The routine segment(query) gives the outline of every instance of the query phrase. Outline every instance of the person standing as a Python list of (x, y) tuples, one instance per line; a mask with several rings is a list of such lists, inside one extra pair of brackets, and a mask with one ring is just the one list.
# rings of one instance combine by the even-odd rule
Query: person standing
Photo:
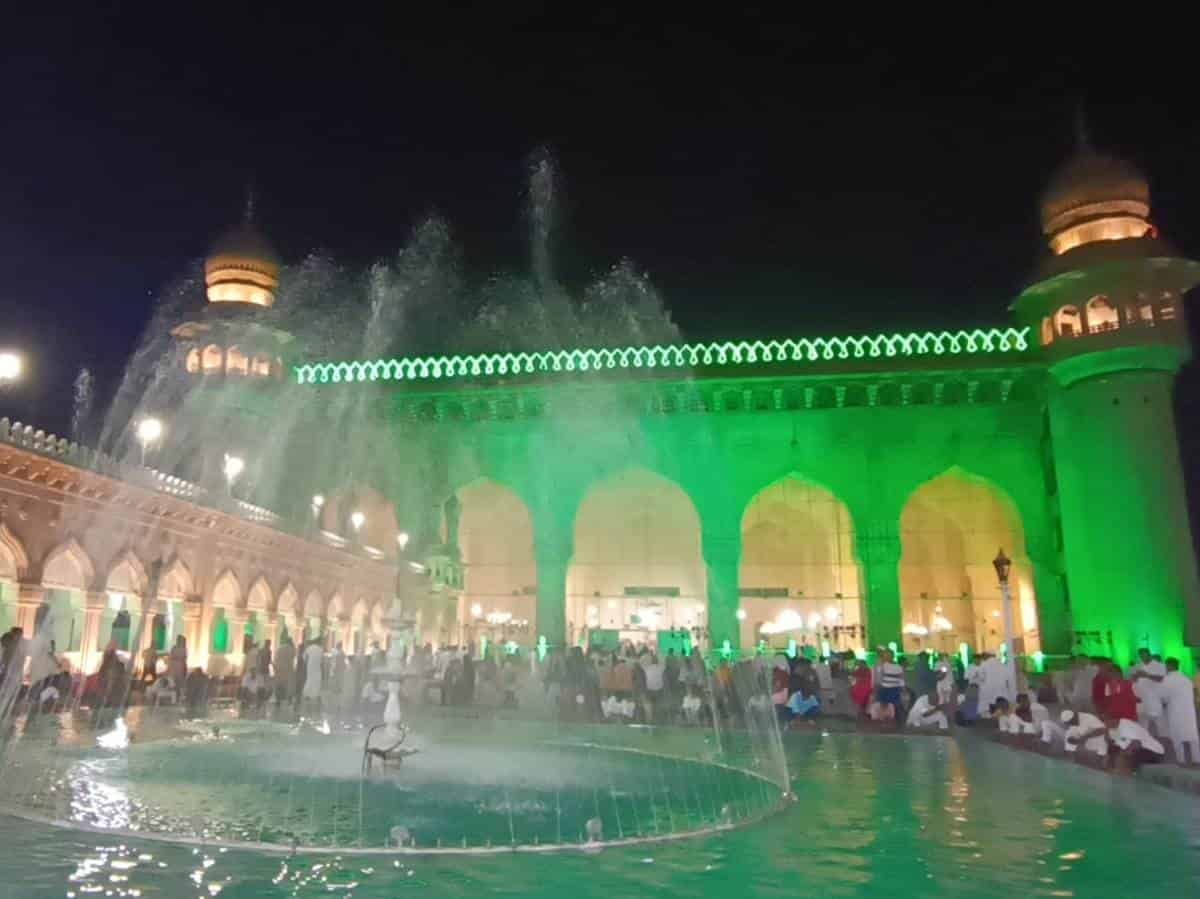
[(1165, 665), (1167, 672), (1161, 684), (1161, 693), (1165, 705), (1166, 733), (1173, 745), (1177, 763), (1192, 767), (1200, 766), (1200, 736), (1198, 732), (1195, 699), (1195, 686), (1179, 669), (1179, 659), (1167, 658)]
[(1162, 661), (1152, 656), (1148, 649), (1144, 648), (1138, 650), (1139, 662), (1130, 671), (1138, 701), (1138, 723), (1158, 736), (1163, 735), (1163, 701), (1161, 693), (1161, 684), (1166, 675), (1166, 668)]
[(287, 701), (291, 692), (293, 679), (295, 674), (295, 649), (288, 634), (284, 634), (279, 647), (275, 654), (274, 664), (275, 670), (275, 695), (277, 704), (281, 705)]
[(904, 721), (904, 711), (902, 693), (905, 683), (904, 669), (895, 661), (891, 650), (882, 650), (881, 661), (877, 667), (879, 672), (877, 699), (881, 705), (890, 705), (893, 710), (893, 718), (898, 724)]
[(998, 699), (1015, 700), (1015, 686), (1012, 682), (1010, 666), (1003, 663), (998, 656), (988, 654), (980, 667), (980, 682), (978, 700), (978, 709), (980, 717), (989, 717), (993, 706)]
[(319, 711), (323, 682), (322, 672), (323, 656), (323, 650), (318, 640), (312, 640), (304, 651), (304, 659), (305, 677), (302, 692), (303, 700), (307, 703), (313, 703)]
[(1118, 720), (1138, 721), (1138, 698), (1135, 691), (1133, 682), (1124, 678), (1120, 668), (1114, 664), (1109, 667), (1106, 683), (1105, 703), (1106, 717)]
[(179, 634), (169, 654), (168, 669), (175, 683), (181, 687), (186, 681), (188, 674), (188, 650), (185, 635)]

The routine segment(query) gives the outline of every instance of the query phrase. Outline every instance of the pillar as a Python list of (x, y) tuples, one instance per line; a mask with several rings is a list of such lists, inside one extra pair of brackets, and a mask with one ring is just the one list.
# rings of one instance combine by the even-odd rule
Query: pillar
[(245, 627), (249, 617), (248, 611), (244, 609), (225, 608), (225, 618), (228, 623), (228, 630), (230, 642), (230, 648), (226, 654), (230, 669), (225, 673), (236, 673), (240, 671), (245, 659), (244, 645), (245, 637)]
[(183, 624), (183, 631), (189, 654), (189, 668), (198, 665), (203, 666), (208, 654), (208, 646), (202, 643), (205, 636), (202, 631), (203, 598), (196, 593), (185, 597), (182, 610)]
[(26, 638), (30, 640), (35, 634), (37, 611), (44, 601), (45, 587), (39, 583), (19, 583), (17, 596), (15, 625), (21, 628)]
[(110, 635), (101, 634), (102, 619), (108, 602), (108, 591), (88, 591), (85, 596), (85, 604), (84, 621), (80, 646), (80, 670), (84, 673), (91, 673), (93, 664), (98, 665)]
[(549, 648), (562, 648), (566, 642), (566, 612), (565, 608), (567, 575), (572, 553), (571, 541), (563, 539), (539, 540), (535, 538), (536, 586), (536, 632), (539, 639), (544, 638)]
[(1071, 615), (1067, 600), (1064, 577), (1060, 555), (1048, 537), (1026, 537), (1026, 553), (1033, 567), (1033, 580), (1036, 597), (1041, 649), (1048, 654), (1066, 654), (1071, 652), (1073, 645)]
[(740, 622), (736, 614), (740, 605), (739, 576), (741, 553), (741, 537), (736, 516), (730, 515), (724, 521), (714, 522), (707, 519), (702, 520), (702, 553), (706, 568), (706, 576), (708, 631), (711, 649), (721, 650), (727, 640), (734, 651), (740, 649)]
[(864, 574), (867, 634), (867, 644), (869, 648), (885, 645), (894, 641), (899, 645), (902, 638), (902, 608), (898, 566), (902, 552), (901, 542), (896, 522), (875, 522), (858, 528), (856, 536), (856, 550)]

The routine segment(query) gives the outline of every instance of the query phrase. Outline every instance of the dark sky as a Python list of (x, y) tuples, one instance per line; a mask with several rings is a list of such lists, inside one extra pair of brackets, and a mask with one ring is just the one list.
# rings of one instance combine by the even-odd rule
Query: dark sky
[(1200, 255), (1200, 128), (1186, 56), (1155, 37), (1151, 51), (1130, 51), (1125, 34), (1007, 37), (971, 25), (971, 41), (815, 34), (731, 11), (718, 21), (648, 27), (612, 13), (561, 31), (509, 4), (504, 18), (428, 23), (398, 4), (393, 19), (342, 23), (329, 3), (313, 19), (286, 21), (245, 5), (191, 19), (164, 3), (156, 14), (6, 15), (0, 63), (0, 344), (18, 346), (32, 361), (27, 382), (0, 399), (6, 411), (63, 430), (70, 417), (70, 380), (86, 364), (110, 387), (141, 332), (157, 291), (239, 215), (247, 180), (256, 181), (262, 225), (289, 261), (318, 246), (356, 264), (391, 254), (419, 218), (435, 208), (448, 217), (475, 273), (524, 265), (523, 183), (526, 160), (539, 144), (552, 147), (566, 176), (566, 230), (561, 256), (566, 278), (579, 283), (626, 255), (648, 270), (688, 336), (803, 334), (1003, 322), (1006, 306), (1041, 251), (1035, 200), (1050, 171), (1071, 150), (1074, 108), (1084, 96), (1094, 143), (1135, 160), (1150, 174), (1161, 232), (1193, 256)]

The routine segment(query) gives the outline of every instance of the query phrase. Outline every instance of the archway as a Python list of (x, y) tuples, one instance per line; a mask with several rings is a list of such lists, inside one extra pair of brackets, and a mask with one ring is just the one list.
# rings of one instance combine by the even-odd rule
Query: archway
[(340, 645), (345, 652), (343, 625), (345, 614), (344, 601), (340, 593), (335, 593), (329, 602), (325, 610), (325, 650), (331, 650)]
[(258, 645), (268, 637), (266, 619), (273, 603), (273, 595), (269, 585), (262, 575), (254, 581), (247, 595), (247, 616), (243, 635), (250, 637)]
[(307, 643), (322, 636), (325, 610), (325, 604), (320, 594), (313, 590), (306, 597), (300, 613), (298, 624), (302, 634), (302, 641)]
[(819, 647), (824, 640), (831, 649), (847, 649), (862, 645), (864, 635), (860, 586), (853, 525), (848, 508), (830, 491), (791, 474), (758, 492), (748, 505), (742, 519), (742, 558), (739, 572), (742, 646), (749, 647), (764, 638), (769, 646), (785, 647), (790, 640)]
[(689, 496), (676, 484), (646, 469), (623, 470), (595, 484), (584, 497), (575, 518), (574, 555), (567, 574), (568, 639), (579, 640), (585, 636), (592, 644), (611, 645), (622, 639), (682, 649), (701, 638), (707, 624), (706, 573), (702, 555), (700, 518)]
[(5, 523), (0, 522), (0, 632), (6, 632), (18, 623), (17, 605), (19, 580), (28, 566), (29, 561), (22, 543), (9, 529)]
[(300, 638), (299, 613), (298, 604), (299, 598), (297, 590), (292, 584), (288, 582), (280, 593), (276, 609), (278, 618), (277, 635), (277, 641), (281, 646), (285, 639), (294, 643)]
[(193, 595), (195, 591), (193, 578), (190, 571), (181, 559), (175, 558), (166, 568), (160, 577), (157, 590), (157, 609), (152, 625), (152, 638), (154, 647), (161, 652), (167, 652), (174, 644), (178, 636), (185, 634), (183, 609), (188, 596)]
[[(98, 648), (105, 649), (111, 640), (120, 653), (135, 654), (145, 646), (150, 635), (143, 630), (145, 623), (142, 618), (143, 598), (148, 583), (144, 567), (133, 553), (127, 553), (116, 561), (110, 569), (105, 584), (107, 600), (101, 613), (98, 635)], [(135, 658), (135, 665), (140, 661)]]
[(212, 590), (209, 608), (210, 623), (208, 628), (207, 667), (210, 674), (225, 674), (241, 655), (240, 636), (232, 631), (231, 621), (242, 604), (242, 591), (237, 578), (232, 571), (226, 570), (217, 578)]
[(1001, 547), (1013, 560), (1010, 583), (1013, 601), (1015, 652), (1028, 654), (1040, 648), (1037, 612), (1031, 565), (1025, 555), (1025, 541), (1020, 517), (1013, 503), (993, 484), (956, 468), (921, 485), (907, 501), (900, 518), (902, 552), (899, 570), (905, 650), (928, 648), (950, 652), (964, 641), (977, 650), (995, 651), (1003, 641), (1002, 597), (992, 561)]
[(464, 628), (458, 641), (474, 643), (483, 638), (496, 645), (510, 640), (525, 644), (532, 644), (536, 612), (536, 568), (532, 520), (527, 506), (513, 490), (492, 480), (484, 479), (457, 490), (460, 510), (456, 537), (463, 565), (464, 581), (457, 618)]
[(351, 633), (349, 652), (355, 655), (362, 655), (367, 652), (369, 645), (367, 629), (369, 624), (369, 607), (365, 598), (360, 598), (355, 604), (351, 611), (350, 617)]
[(40, 632), (47, 627), (56, 652), (63, 657), (77, 670), (84, 671), (91, 660), (91, 652), (84, 644), (85, 616), (85, 594), (94, 577), (94, 568), (90, 559), (78, 542), (72, 539), (50, 551), (43, 565), (42, 584), (45, 589), (42, 603), (35, 617), (35, 631)]
[(1120, 316), (1118, 311), (1104, 295), (1098, 295), (1091, 298), (1085, 305), (1085, 313), (1089, 332), (1094, 333), (1119, 329), (1120, 325)]

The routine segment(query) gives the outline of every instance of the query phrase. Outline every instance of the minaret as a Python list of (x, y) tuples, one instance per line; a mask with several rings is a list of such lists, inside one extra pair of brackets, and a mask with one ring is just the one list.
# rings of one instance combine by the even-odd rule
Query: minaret
[(1133, 165), (1093, 150), (1082, 136), (1076, 153), (1054, 176), (1042, 198), (1041, 218), (1050, 253), (1013, 306), (1020, 322), (1031, 327), (1049, 370), (1048, 410), (1059, 499), (1063, 556), (1076, 651), (1111, 657), (1124, 666), (1141, 645), (1165, 656), (1176, 656), (1191, 671), (1191, 647), (1200, 645), (1200, 595), (1172, 404), (1173, 385), (1180, 366), (1191, 357), (1181, 297), (1200, 280), (1200, 264), (1183, 258), (1160, 238), (1151, 221), (1148, 182)]

